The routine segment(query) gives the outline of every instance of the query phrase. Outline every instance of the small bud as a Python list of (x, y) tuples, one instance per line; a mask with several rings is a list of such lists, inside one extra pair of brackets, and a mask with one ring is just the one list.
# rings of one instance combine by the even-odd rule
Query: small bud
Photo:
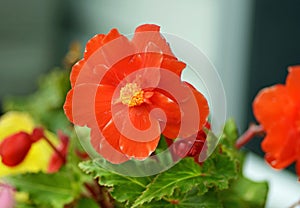
[(40, 127), (38, 127), (34, 129), (31, 135), (31, 138), (32, 142), (36, 142), (44, 137), (44, 129)]
[(11, 167), (16, 166), (22, 162), (28, 153), (32, 145), (32, 141), (30, 135), (24, 132), (21, 132), (14, 134), (4, 139), (0, 145), (0, 155), (2, 159), (2, 163), (6, 165)]

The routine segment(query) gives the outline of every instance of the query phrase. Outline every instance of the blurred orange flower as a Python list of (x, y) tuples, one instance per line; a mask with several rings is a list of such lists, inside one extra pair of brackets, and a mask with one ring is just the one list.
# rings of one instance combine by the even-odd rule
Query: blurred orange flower
[[(70, 78), (72, 87), (67, 96), (64, 107), (67, 117), (76, 125), (82, 126), (86, 125), (91, 128), (91, 143), (95, 150), (106, 159), (113, 163), (120, 163), (132, 158), (144, 160), (157, 148), (161, 133), (170, 138), (175, 138), (179, 135), (185, 137), (195, 134), (206, 122), (209, 110), (207, 102), (203, 95), (192, 86), (181, 81), (181, 74), (186, 65), (174, 56), (167, 42), (161, 35), (159, 26), (147, 24), (138, 26), (131, 41), (121, 34), (114, 28), (107, 35), (99, 34), (92, 38), (87, 44), (83, 59), (73, 66)], [(181, 121), (183, 116), (190, 117), (184, 120), (188, 120), (192, 123), (187, 125), (186, 129), (182, 132)], [(181, 108), (192, 109), (194, 100), (196, 104), (198, 112), (186, 112), (182, 115)], [(174, 96), (171, 92), (164, 90), (164, 86), (173, 87), (178, 95)], [(192, 127), (196, 115), (200, 118), (196, 128)], [(155, 109), (162, 109), (163, 114)], [(148, 132), (142, 135), (143, 131)]]
[(254, 101), (253, 106), (254, 114), (256, 118), (260, 123), (267, 134), (262, 143), (262, 149), (266, 152), (265, 159), (271, 166), (277, 169), (281, 169), (286, 167), (296, 161), (296, 169), (297, 173), (300, 177), (300, 66), (294, 66), (289, 68), (289, 73), (287, 77), (285, 85), (279, 84), (263, 89), (257, 96)]

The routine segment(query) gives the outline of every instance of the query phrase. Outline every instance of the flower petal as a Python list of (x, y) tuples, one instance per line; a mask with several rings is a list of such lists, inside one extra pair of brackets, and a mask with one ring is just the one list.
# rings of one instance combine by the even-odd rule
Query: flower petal
[(120, 139), (119, 144), (121, 150), (125, 155), (129, 157), (133, 157), (137, 159), (144, 159), (148, 157), (157, 147), (161, 132), (159, 123), (148, 111), (147, 107), (144, 105), (140, 106), (137, 106), (129, 109), (130, 122), (124, 122), (122, 132)]
[[(121, 113), (116, 116), (113, 116), (111, 120), (102, 128), (98, 128), (107, 142), (115, 149), (118, 151), (120, 151), (119, 142), (120, 136), (121, 138), (122, 129), (124, 122), (122, 118), (123, 117), (123, 113)], [(120, 123), (121, 127), (115, 125), (117, 124), (113, 121), (120, 121)]]
[[(87, 59), (91, 57), (91, 55), (99, 49), (105, 44), (121, 36), (117, 30), (116, 29), (112, 29), (107, 35), (102, 34), (98, 34), (96, 35), (88, 41), (84, 54), (84, 59), (81, 60), (74, 65), (72, 69), (71, 76), (71, 84), (72, 88), (74, 86), (77, 79), (81, 70), (86, 62)], [(102, 59), (98, 58), (98, 64), (105, 64), (106, 62)], [(91, 66), (89, 67), (85, 66), (85, 71), (87, 70), (91, 71), (95, 67)], [(90, 83), (87, 78), (85, 81), (81, 81), (81, 83)], [(88, 74), (94, 74), (92, 73), (85, 73)], [(92, 78), (93, 80), (93, 77), (89, 77)]]
[[(106, 61), (105, 61), (103, 56), (98, 56), (94, 57), (94, 56), (87, 61), (85, 60), (84, 59), (78, 62), (73, 66), (70, 78), (71, 80), (71, 86), (74, 88), (76, 84), (77, 85), (86, 84), (99, 84), (108, 70), (108, 66), (106, 66)], [(97, 61), (94, 60), (97, 59)]]
[(85, 60), (83, 59), (77, 62), (77, 63), (73, 65), (72, 70), (70, 76), (71, 86), (74, 87), (76, 83), (77, 79), (82, 68), (85, 63)]
[(93, 37), (87, 42), (86, 47), (84, 54), (84, 58), (86, 59), (90, 57), (95, 51), (103, 45), (103, 43), (102, 42), (106, 35), (102, 34), (98, 34)]
[(95, 150), (103, 157), (108, 161), (114, 164), (119, 164), (124, 162), (128, 160), (128, 158), (119, 150), (118, 145), (114, 147), (107, 141), (99, 130), (98, 128), (93, 128), (91, 132), (91, 143)]
[(129, 139), (125, 137), (121, 136), (119, 144), (123, 153), (130, 158), (131, 157), (135, 158), (136, 159), (141, 160), (145, 159), (150, 156), (152, 152), (154, 152), (157, 146), (160, 139), (160, 136), (158, 136), (151, 141), (149, 142), (139, 142)]
[(121, 35), (118, 31), (118, 30), (114, 28), (114, 29), (111, 30), (107, 35), (103, 34), (98, 34), (96, 35), (87, 42), (89, 43), (87, 43), (84, 55), (84, 58), (87, 59), (96, 51), (103, 46), (113, 40), (117, 39), (117, 38), (121, 37)]
[(15, 195), (13, 187), (10, 186), (5, 184), (0, 184), (0, 201), (1, 207), (6, 208), (14, 208), (16, 204)]
[[(129, 59), (135, 54), (134, 47), (130, 41), (124, 36), (119, 34), (119, 33), (116, 29), (112, 29), (107, 35), (98, 35), (93, 38), (89, 41), (87, 45), (85, 54), (84, 59), (75, 64), (72, 70), (71, 79), (72, 87), (74, 87), (76, 80), (76, 85), (87, 83), (92, 83), (99, 84), (103, 80), (105, 73), (107, 73), (109, 69), (119, 62), (125, 58)], [(124, 68), (120, 71), (124, 70)]]
[(159, 32), (160, 30), (160, 26), (153, 24), (144, 24), (139, 26), (138, 26), (135, 31), (135, 33), (140, 32), (149, 32), (147, 31)]
[(206, 124), (209, 113), (209, 106), (207, 101), (205, 97), (191, 85), (189, 84), (188, 86), (190, 87), (194, 95), (194, 97), (198, 105), (198, 111), (200, 115), (199, 130), (201, 130), (205, 124)]
[(115, 124), (122, 136), (137, 142), (149, 142), (160, 136), (161, 132), (159, 123), (157, 119), (150, 113), (149, 115), (149, 109), (147, 104), (141, 104), (143, 105), (128, 108), (127, 106), (121, 105), (122, 109), (117, 112), (113, 114), (113, 119)]
[[(157, 108), (162, 109), (165, 114), (166, 114), (167, 122), (172, 123), (176, 123), (176, 124), (180, 123), (181, 118), (181, 114), (180, 109), (177, 103), (173, 99), (168, 97), (161, 91), (154, 91), (154, 92), (151, 98), (149, 99), (152, 103), (151, 107), (153, 108), (151, 109)], [(156, 118), (159, 120), (161, 120), (161, 118)]]
[(95, 110), (95, 114), (94, 115), (96, 118), (98, 126), (101, 130), (112, 118), (111, 108), (112, 102), (112, 98), (115, 88), (111, 86), (105, 85), (99, 85), (94, 99)]
[[(113, 90), (111, 86), (107, 86), (92, 84), (82, 84), (80, 85), (76, 85), (68, 94), (64, 105), (64, 109), (65, 113), (71, 122), (72, 122), (76, 125), (82, 126), (86, 125), (90, 127), (95, 126), (97, 122), (95, 117), (96, 113), (100, 113), (105, 114), (108, 108), (107, 105), (110, 107), (110, 103), (107, 103), (107, 98), (111, 97), (110, 92), (111, 94)], [(103, 96), (98, 95), (101, 92)], [(96, 104), (94, 103), (96, 99)], [(94, 106), (97, 105), (97, 107)]]
[(170, 70), (171, 71), (175, 73), (179, 76), (181, 76), (181, 74), (183, 70), (186, 66), (187, 65), (183, 62), (176, 60), (178, 59), (170, 58), (164, 58), (161, 65), (161, 68)]
[(253, 105), (253, 111), (256, 118), (261, 124), (265, 129), (271, 128), (271, 127), (282, 119), (286, 119), (291, 118), (294, 110), (294, 103), (288, 93), (287, 88), (283, 85), (274, 85), (274, 86), (261, 90), (254, 100)]
[(286, 80), (286, 86), (289, 92), (290, 96), (294, 99), (297, 104), (298, 102), (299, 108), (300, 106), (300, 65), (296, 66), (289, 67), (289, 73)]
[(67, 94), (65, 102), (63, 107), (64, 109), (65, 114), (69, 120), (69, 121), (73, 123), (73, 103), (72, 105), (73, 101), (73, 90), (70, 90)]
[(169, 138), (176, 138), (178, 135), (180, 127), (181, 119), (181, 114), (180, 109), (177, 103), (173, 100), (162, 93), (162, 91), (154, 91), (154, 95), (150, 98), (150, 102), (152, 103), (151, 107), (152, 109), (156, 109), (157, 108), (162, 110), (165, 115), (161, 115), (160, 111), (156, 111), (152, 112), (152, 115), (158, 120), (165, 125), (162, 134)]
[(168, 54), (166, 55), (174, 56), (170, 48), (168, 43), (166, 41), (161, 35), (159, 31), (160, 31), (160, 27), (156, 25), (150, 24), (145, 24), (136, 28), (134, 36), (132, 40), (136, 48), (136, 52), (139, 53), (145, 52), (145, 49), (150, 42), (154, 44), (161, 50), (163, 54)]
[(147, 129), (150, 128), (151, 124), (151, 122), (149, 118), (149, 113), (145, 105), (140, 105), (142, 106), (137, 106), (130, 108), (129, 109), (129, 116), (131, 121), (135, 128), (139, 129), (137, 130), (142, 130), (142, 131)]
[(284, 119), (277, 123), (272, 127), (267, 130), (267, 134), (263, 141), (261, 145), (263, 150), (266, 154), (265, 158), (272, 167), (279, 169), (284, 168), (291, 164), (292, 162), (296, 160), (297, 155), (296, 148), (294, 148), (298, 146), (298, 139), (300, 135), (293, 127), (293, 123), (290, 121)]
[[(129, 75), (137, 70), (141, 68), (142, 61), (139, 56), (138, 58), (135, 54), (135, 56), (129, 56), (122, 59), (117, 62), (110, 68), (106, 72), (104, 75), (104, 76), (101, 81), (101, 84), (117, 86), (122, 80), (126, 81), (130, 81), (128, 75)], [(132, 77), (132, 81), (135, 77), (135, 75), (133, 79)], [(123, 79), (126, 78), (126, 80)]]
[[(298, 156), (296, 164), (296, 168), (295, 166), (296, 170), (296, 174), (298, 175), (298, 182), (300, 180), (299, 176), (300, 178), (300, 157)], [(298, 155), (299, 155), (299, 154), (298, 153)]]
[(181, 125), (181, 123), (175, 124), (177, 123), (166, 123), (164, 127), (161, 127), (164, 129), (162, 133), (165, 137), (172, 139), (177, 139), (175, 138), (179, 137), (179, 132)]

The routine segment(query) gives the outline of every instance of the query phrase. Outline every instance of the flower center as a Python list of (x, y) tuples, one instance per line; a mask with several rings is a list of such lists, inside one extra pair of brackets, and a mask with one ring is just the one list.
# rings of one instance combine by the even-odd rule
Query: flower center
[(128, 83), (123, 87), (121, 88), (120, 93), (120, 99), (122, 103), (131, 107), (135, 106), (140, 105), (144, 102), (144, 91), (135, 83)]

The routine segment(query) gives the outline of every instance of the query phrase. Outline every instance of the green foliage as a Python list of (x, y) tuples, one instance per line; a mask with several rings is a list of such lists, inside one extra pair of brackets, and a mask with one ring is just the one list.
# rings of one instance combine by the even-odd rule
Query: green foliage
[(229, 179), (235, 178), (237, 174), (235, 167), (233, 163), (228, 163), (228, 158), (223, 154), (218, 154), (211, 156), (216, 158), (211, 158), (201, 166), (194, 162), (193, 158), (185, 158), (175, 166), (171, 168), (171, 169), (160, 174), (148, 185), (146, 190), (142, 194), (134, 203), (134, 207), (145, 203), (154, 200), (160, 200), (164, 197), (171, 197), (176, 189), (180, 190), (181, 193), (184, 194), (194, 188), (198, 188), (199, 194), (203, 194), (207, 192), (209, 188), (215, 188), (218, 190), (228, 188)]
[(93, 200), (89, 198), (81, 198), (78, 202), (76, 206), (74, 207), (77, 208), (99, 208), (98, 204)]
[(141, 193), (145, 190), (147, 185), (152, 181), (152, 177), (132, 177), (116, 174), (113, 173), (103, 168), (93, 161), (87, 161), (79, 164), (79, 167), (86, 173), (91, 175), (95, 178), (101, 178), (98, 183), (103, 186), (112, 187), (111, 195), (120, 202), (125, 202), (130, 205), (134, 200), (138, 198)]
[(69, 70), (57, 68), (48, 74), (40, 78), (39, 83), (38, 90), (34, 93), (25, 97), (11, 97), (5, 100), (3, 104), (4, 111), (25, 111), (31, 114), (38, 124), (42, 124), (50, 130), (55, 131), (59, 129), (66, 129), (70, 125), (63, 111), (62, 107), (65, 100), (66, 95), (70, 87), (69, 80)]
[(60, 171), (56, 173), (52, 174), (41, 173), (30, 173), (13, 176), (6, 178), (8, 182), (14, 186), (18, 191), (25, 192), (29, 194), (29, 198), (31, 203), (31, 207), (37, 206), (40, 207), (47, 207), (60, 208), (67, 204), (71, 202), (79, 196), (82, 190), (82, 187), (84, 180), (81, 180), (80, 176), (76, 172), (69, 168), (65, 168)]
[(240, 177), (237, 181), (234, 181), (231, 185), (230, 189), (226, 190), (223, 191), (218, 194), (219, 199), (223, 202), (223, 207), (229, 207), (227, 208), (236, 207), (251, 208), (264, 207), (267, 196), (268, 190), (268, 186), (267, 182), (254, 182), (244, 177)]
[(201, 165), (196, 164), (192, 158), (186, 158), (182, 160), (172, 168), (153, 177), (139, 177), (141, 178), (122, 176), (108, 171), (99, 166), (96, 162), (90, 161), (84, 162), (80, 164), (80, 168), (85, 172), (92, 175), (94, 178), (98, 178), (100, 185), (108, 187), (111, 192), (112, 197), (119, 203), (123, 203), (124, 207), (221, 207), (264, 207), (268, 189), (267, 183), (257, 183), (243, 177), (242, 174), (243, 154), (233, 147), (238, 135), (237, 129), (233, 120), (229, 120), (224, 128), (224, 132), (218, 145), (213, 154)]
[(197, 188), (195, 188), (184, 194), (176, 190), (171, 198), (164, 198), (163, 200), (155, 201), (145, 204), (139, 207), (148, 208), (156, 207), (158, 208), (162, 207), (171, 208), (187, 208), (185, 207), (194, 208), (208, 207), (211, 208), (217, 208), (222, 206), (219, 200), (216, 200), (214, 192), (209, 192), (203, 195), (201, 194)]

